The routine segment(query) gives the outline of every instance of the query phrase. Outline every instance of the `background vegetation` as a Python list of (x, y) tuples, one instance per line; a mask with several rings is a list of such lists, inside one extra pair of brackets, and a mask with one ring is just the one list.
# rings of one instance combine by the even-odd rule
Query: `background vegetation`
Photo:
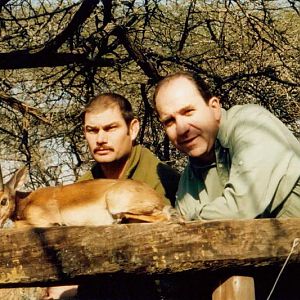
[(170, 145), (157, 121), (151, 102), (153, 86), (159, 78), (175, 70), (192, 70), (200, 73), (211, 85), (215, 93), (220, 96), (225, 108), (242, 103), (258, 103), (274, 113), (296, 133), (300, 132), (299, 86), (300, 44), (300, 7), (298, 1), (256, 0), (251, 1), (235, 0), (114, 0), (85, 0), (81, 1), (61, 0), (0, 0), (0, 111), (1, 115), (0, 134), (0, 160), (4, 174), (8, 176), (19, 166), (26, 164), (30, 167), (31, 187), (74, 181), (89, 165), (91, 160), (82, 135), (81, 114), (82, 109), (92, 96), (98, 93), (110, 91), (121, 93), (130, 100), (143, 125), (138, 140), (158, 154), (160, 158), (181, 169), (184, 160)]

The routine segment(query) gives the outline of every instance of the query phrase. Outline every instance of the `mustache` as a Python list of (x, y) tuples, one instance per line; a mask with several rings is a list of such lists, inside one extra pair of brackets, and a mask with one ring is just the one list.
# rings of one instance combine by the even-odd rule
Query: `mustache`
[(99, 151), (108, 150), (113, 150), (113, 148), (106, 146), (100, 146), (102, 147), (97, 147), (92, 151), (95, 153)]

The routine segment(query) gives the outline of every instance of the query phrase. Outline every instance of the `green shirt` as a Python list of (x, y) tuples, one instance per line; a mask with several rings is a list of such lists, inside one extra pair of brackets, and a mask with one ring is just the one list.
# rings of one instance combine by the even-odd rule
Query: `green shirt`
[[(140, 145), (134, 146), (130, 156), (129, 161), (126, 168), (124, 173), (121, 179), (126, 179), (128, 178), (145, 182), (146, 183), (166, 198), (170, 200), (174, 206), (175, 200), (175, 196), (177, 189), (179, 179), (179, 175), (177, 171), (176, 171), (166, 164), (162, 163), (151, 151), (144, 147)], [(79, 181), (100, 178), (104, 178), (100, 165), (97, 162), (92, 168), (92, 169), (79, 178)], [(165, 201), (169, 202), (168, 200)]]
[(222, 114), (220, 126), (215, 146), (216, 158), (216, 163), (209, 166), (195, 166), (191, 158), (181, 177), (178, 189), (176, 204), (177, 209), (189, 220), (200, 219), (228, 219), (270, 217), (300, 217), (300, 143), (282, 122), (269, 112), (258, 105), (233, 106), (229, 111), (222, 110)]

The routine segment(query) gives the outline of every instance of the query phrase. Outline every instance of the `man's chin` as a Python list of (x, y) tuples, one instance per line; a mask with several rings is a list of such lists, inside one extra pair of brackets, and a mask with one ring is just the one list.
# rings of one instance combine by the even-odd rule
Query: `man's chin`
[(189, 156), (189, 157), (194, 158), (201, 158), (206, 156), (207, 154), (207, 152), (202, 149), (187, 149), (187, 150), (183, 152)]
[(110, 155), (101, 155), (97, 154), (99, 155), (94, 155), (94, 160), (99, 163), (109, 163), (115, 160), (115, 158)]

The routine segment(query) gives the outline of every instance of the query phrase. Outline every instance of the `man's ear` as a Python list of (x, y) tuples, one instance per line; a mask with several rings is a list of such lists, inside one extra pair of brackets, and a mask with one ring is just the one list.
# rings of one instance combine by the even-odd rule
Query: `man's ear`
[(131, 140), (134, 141), (137, 137), (140, 127), (140, 124), (138, 119), (133, 119), (130, 124), (129, 127), (129, 133), (131, 137)]
[(215, 96), (214, 96), (210, 98), (208, 102), (208, 105), (212, 107), (219, 107), (221, 106), (219, 98)]
[(213, 96), (213, 97), (209, 99), (208, 104), (208, 106), (212, 108), (213, 112), (214, 112), (215, 118), (218, 121), (220, 121), (221, 117), (221, 106), (220, 99), (217, 97)]

